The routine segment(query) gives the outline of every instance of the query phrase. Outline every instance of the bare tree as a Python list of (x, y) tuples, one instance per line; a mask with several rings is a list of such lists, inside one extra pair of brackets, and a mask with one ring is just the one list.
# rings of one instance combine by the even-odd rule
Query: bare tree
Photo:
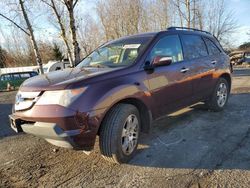
[[(187, 26), (185, 27), (191, 28), (191, 26), (194, 28), (198, 27), (197, 26), (196, 19), (197, 21), (197, 8), (202, 0), (173, 0), (171, 1), (177, 9), (179, 17), (179, 19), (181, 27)], [(185, 24), (184, 25), (184, 20), (187, 23)]]
[(118, 38), (125, 35), (129, 35), (134, 34), (139, 32), (142, 8), (142, 0), (129, 0), (125, 1), (121, 0), (99, 0), (96, 6), (97, 14), (102, 25), (105, 35), (106, 40), (108, 40)]
[(38, 49), (37, 42), (36, 42), (32, 26), (29, 20), (26, 10), (24, 6), (24, 2), (23, 0), (19, 0), (19, 3), (22, 11), (23, 17), (25, 21), (29, 32), (29, 36), (33, 47), (36, 59), (36, 61), (39, 67), (41, 74), (43, 74), (44, 73), (42, 64), (42, 60)]
[(27, 30), (21, 26), (12, 19), (6, 16), (1, 13), (0, 16), (4, 18), (13, 24), (27, 35), (28, 35), (32, 44), (33, 49), (36, 59), (37, 64), (39, 67), (41, 75), (42, 74), (44, 73), (42, 64), (42, 60), (40, 55), (36, 40), (35, 38), (33, 29), (28, 16), (24, 5), (24, 1), (23, 0), (19, 0), (19, 4), (21, 9), (22, 15), (25, 21), (27, 28)]
[(208, 15), (206, 21), (206, 25), (208, 26), (207, 30), (217, 37), (219, 40), (225, 42), (226, 38), (238, 28), (237, 22), (234, 18), (234, 15), (232, 11), (228, 11), (226, 8), (226, 5), (224, 0), (220, 0), (218, 1), (214, 0), (210, 2), (210, 4), (209, 9), (206, 11)]
[(70, 43), (66, 33), (67, 33), (66, 31), (66, 27), (64, 23), (63, 22), (62, 14), (59, 11), (57, 6), (55, 2), (55, 0), (50, 0), (50, 4), (48, 1), (44, 0), (41, 1), (43, 2), (47, 5), (52, 9), (55, 16), (58, 24), (60, 28), (61, 33), (61, 37), (64, 43), (66, 48), (67, 54), (70, 64), (73, 67), (74, 66), (72, 54), (70, 46)]
[[(57, 21), (61, 31), (61, 36), (64, 42), (69, 60), (72, 67), (79, 63), (80, 59), (80, 49), (79, 44), (77, 38), (77, 34), (76, 23), (74, 14), (74, 10), (78, 2), (78, 0), (64, 0), (60, 1), (50, 0), (41, 0), (52, 9)], [(67, 35), (67, 23), (64, 23), (63, 15), (64, 16), (65, 16), (63, 11), (61, 12), (60, 13), (59, 8), (60, 4), (65, 6), (66, 7), (69, 19), (69, 25), (71, 36), (71, 40)], [(71, 46), (72, 46), (73, 49), (71, 51)], [(72, 41), (72, 45), (71, 45), (71, 41)]]
[(77, 34), (76, 30), (75, 21), (74, 13), (74, 9), (78, 2), (78, 0), (64, 0), (64, 3), (67, 8), (69, 16), (70, 22), (70, 28), (72, 39), (73, 45), (74, 61), (75, 65), (79, 63), (80, 61), (80, 50), (79, 45), (77, 39), (76, 32)]
[(106, 41), (105, 38), (104, 33), (102, 29), (96, 21), (89, 15), (82, 15), (80, 19), (78, 19), (78, 30), (79, 44), (82, 50), (82, 54), (85, 56), (89, 54), (91, 52), (96, 48), (102, 44)]

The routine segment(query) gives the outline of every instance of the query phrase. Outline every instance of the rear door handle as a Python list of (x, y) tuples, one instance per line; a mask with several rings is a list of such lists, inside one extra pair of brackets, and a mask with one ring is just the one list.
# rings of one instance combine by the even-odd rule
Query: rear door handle
[(218, 61), (211, 61), (211, 64), (215, 65), (217, 62)]
[(185, 67), (180, 70), (181, 73), (185, 73), (191, 69), (187, 68), (185, 68)]

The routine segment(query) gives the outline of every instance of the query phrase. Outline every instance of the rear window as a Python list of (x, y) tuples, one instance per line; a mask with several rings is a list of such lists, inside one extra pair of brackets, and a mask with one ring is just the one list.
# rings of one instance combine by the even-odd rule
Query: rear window
[(182, 39), (184, 51), (184, 58), (187, 60), (189, 60), (204, 57), (208, 55), (207, 49), (205, 44), (203, 40), (200, 36), (194, 35), (182, 35)]
[(216, 44), (209, 39), (208, 38), (204, 38), (205, 41), (208, 49), (209, 54), (212, 55), (219, 54), (221, 51), (220, 50), (216, 45)]

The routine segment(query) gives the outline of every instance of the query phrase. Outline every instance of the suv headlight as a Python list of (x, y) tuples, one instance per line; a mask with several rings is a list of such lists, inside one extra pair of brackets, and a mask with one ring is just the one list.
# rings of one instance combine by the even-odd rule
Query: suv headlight
[(85, 88), (63, 90), (47, 91), (44, 92), (38, 100), (36, 104), (37, 105), (48, 105), (55, 104), (60, 105), (66, 107), (72, 103), (74, 101), (87, 89), (87, 87), (83, 87)]

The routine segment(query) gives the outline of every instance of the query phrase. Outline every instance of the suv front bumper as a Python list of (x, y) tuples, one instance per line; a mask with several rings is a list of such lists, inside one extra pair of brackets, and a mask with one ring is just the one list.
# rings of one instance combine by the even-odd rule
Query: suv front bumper
[(50, 123), (40, 122), (30, 123), (26, 122), (22, 124), (21, 125), (22, 120), (18, 119), (17, 119), (12, 115), (9, 116), (10, 120), (10, 123), (13, 130), (17, 132), (23, 132), (37, 136), (43, 138), (50, 143), (57, 146), (62, 147), (69, 148), (73, 149), (78, 147), (72, 139), (72, 137), (82, 134), (80, 129), (72, 130), (65, 131), (61, 128), (55, 123)]
[(50, 143), (57, 146), (62, 147), (88, 151), (94, 148), (95, 141), (96, 135), (98, 131), (103, 110), (99, 110), (83, 113), (77, 112), (66, 108), (61, 106), (51, 105), (44, 106), (36, 106), (26, 111), (21, 111), (15, 112), (9, 116), (11, 128), (18, 132), (23, 132), (37, 136), (43, 138)]

